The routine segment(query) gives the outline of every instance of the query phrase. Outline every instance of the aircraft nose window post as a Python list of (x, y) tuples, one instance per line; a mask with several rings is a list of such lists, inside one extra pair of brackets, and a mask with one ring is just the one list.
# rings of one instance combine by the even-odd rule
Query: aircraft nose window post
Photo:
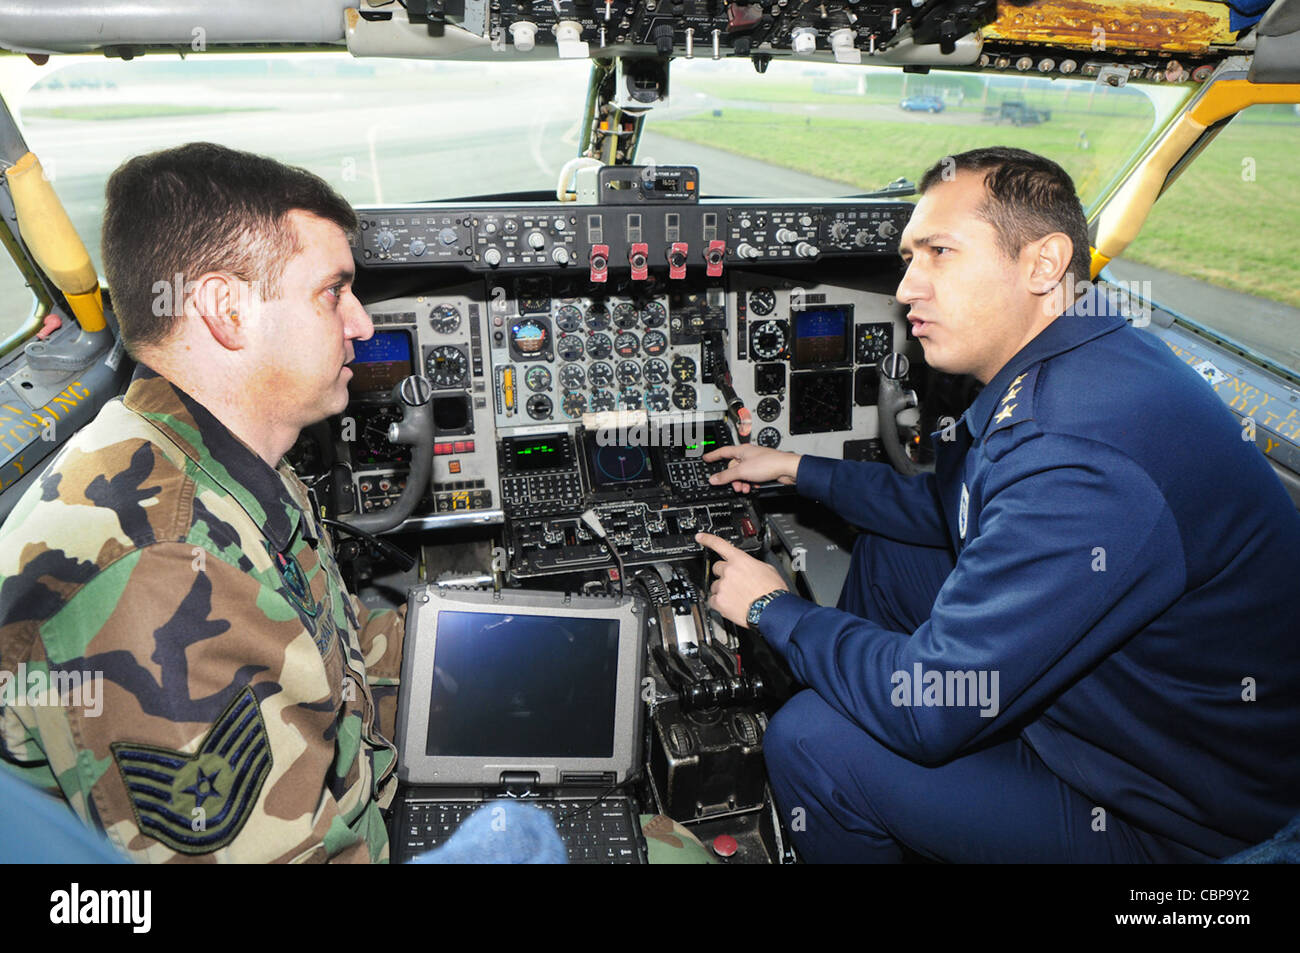
[[(1300, 558), (1300, 373), (1297, 263), (1280, 252), (1300, 210), (1300, 37), (1293, 3), (1163, 0), (1069, 11), (1043, 2), (475, 4), (307, 0), (291, 6), (52, 2), (0, 11), (0, 315), (0, 759), (5, 778), (0, 859), (11, 862), (517, 864), (1218, 864), (1298, 859), (1300, 670), (1288, 593)], [(1106, 914), (1144, 914), (1157, 900), (1137, 880)], [(1231, 891), (1212, 915), (1250, 913), (1249, 900)]]

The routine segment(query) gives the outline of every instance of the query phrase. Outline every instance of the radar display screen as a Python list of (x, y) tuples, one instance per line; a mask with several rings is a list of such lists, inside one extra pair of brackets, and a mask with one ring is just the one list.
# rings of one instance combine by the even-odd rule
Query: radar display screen
[(846, 305), (814, 309), (792, 313), (793, 325), (793, 345), (791, 349), (791, 365), (797, 369), (845, 365), (851, 360), (850, 343), (853, 329), (852, 306)]
[(598, 432), (586, 432), (583, 438), (593, 490), (618, 491), (652, 489), (658, 487), (660, 483), (657, 477), (649, 447), (614, 443), (603, 443)]
[(379, 392), (387, 393), (402, 380), (412, 374), (412, 348), (409, 334), (401, 331), (379, 331), (367, 340), (354, 340), (355, 359), (349, 366), (354, 373), (348, 384), (349, 390), (353, 395), (369, 394)]

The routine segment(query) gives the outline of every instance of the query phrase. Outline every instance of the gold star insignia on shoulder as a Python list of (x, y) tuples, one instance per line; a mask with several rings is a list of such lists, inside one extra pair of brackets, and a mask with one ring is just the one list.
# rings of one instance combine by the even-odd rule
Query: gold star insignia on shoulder
[(1003, 403), (1014, 398), (1018, 395), (1020, 388), (1014, 385), (1013, 385), (1003, 397), (1001, 402)]
[(1015, 388), (1024, 379), (1026, 375), (1022, 373), (1013, 380), (1010, 386)]
[(1001, 422), (1010, 417), (1018, 404), (1010, 404), (994, 417), (995, 422)]

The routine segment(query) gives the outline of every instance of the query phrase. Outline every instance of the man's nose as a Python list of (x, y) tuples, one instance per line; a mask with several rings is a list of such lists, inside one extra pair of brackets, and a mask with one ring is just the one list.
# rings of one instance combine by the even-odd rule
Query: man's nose
[(373, 322), (364, 307), (357, 298), (349, 293), (352, 306), (349, 312), (346, 325), (347, 335), (350, 339), (367, 340), (373, 336), (374, 330)]
[(903, 277), (900, 281), (895, 296), (900, 303), (909, 304), (924, 297), (925, 283), (918, 273), (913, 263), (909, 263)]

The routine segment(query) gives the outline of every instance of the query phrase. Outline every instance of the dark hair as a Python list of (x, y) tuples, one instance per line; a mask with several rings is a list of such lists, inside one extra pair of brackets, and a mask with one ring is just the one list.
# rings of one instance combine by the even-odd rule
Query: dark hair
[(1025, 150), (1006, 147), (991, 147), (969, 151), (942, 159), (925, 173), (919, 186), (922, 194), (938, 181), (949, 179), (957, 171), (983, 172), (987, 198), (981, 207), (981, 215), (997, 232), (999, 249), (1014, 260), (1027, 244), (1054, 232), (1065, 233), (1074, 244), (1069, 270), (1078, 288), (1090, 278), (1090, 246), (1087, 224), (1071, 178), (1058, 163)]
[(170, 336), (182, 313), (181, 300), (162, 310), (155, 306), (160, 282), (171, 290), (178, 274), (183, 285), (208, 271), (225, 271), (249, 282), (261, 281), (264, 298), (275, 298), (286, 262), (300, 250), (287, 213), (300, 209), (335, 223), (347, 233), (357, 228), (357, 216), (347, 201), (316, 174), (257, 155), (201, 141), (133, 158), (121, 164), (108, 180), (102, 238), (104, 269), (125, 348), (135, 357), (138, 346), (159, 344)]

